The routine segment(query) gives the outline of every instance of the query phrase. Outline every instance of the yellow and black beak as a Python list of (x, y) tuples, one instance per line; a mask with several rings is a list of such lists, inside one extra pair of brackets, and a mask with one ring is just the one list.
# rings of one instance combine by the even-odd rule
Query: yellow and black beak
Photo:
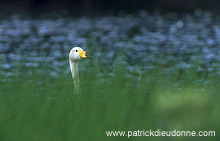
[(95, 59), (91, 56), (89, 56), (89, 58), (84, 50), (78, 50), (78, 52), (81, 58), (86, 59)]
[(87, 56), (86, 52), (83, 50), (79, 50), (76, 52), (78, 52), (81, 58), (86, 58)]

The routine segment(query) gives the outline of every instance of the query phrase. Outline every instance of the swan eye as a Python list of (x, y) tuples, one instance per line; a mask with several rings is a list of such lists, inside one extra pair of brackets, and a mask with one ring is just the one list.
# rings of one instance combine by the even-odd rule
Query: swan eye
[(78, 52), (78, 50), (75, 51)]

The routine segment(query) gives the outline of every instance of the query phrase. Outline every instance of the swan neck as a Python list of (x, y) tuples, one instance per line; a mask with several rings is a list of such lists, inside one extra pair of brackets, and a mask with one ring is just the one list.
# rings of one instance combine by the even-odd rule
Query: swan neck
[(73, 80), (78, 79), (79, 75), (78, 70), (78, 60), (77, 62), (71, 61), (70, 62), (70, 67), (72, 75)]

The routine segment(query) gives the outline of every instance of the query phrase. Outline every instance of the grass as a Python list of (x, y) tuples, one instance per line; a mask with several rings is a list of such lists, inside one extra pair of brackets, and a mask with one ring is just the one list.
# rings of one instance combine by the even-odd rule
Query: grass
[(219, 109), (219, 94), (220, 90), (219, 85), (219, 81), (220, 75), (216, 72), (200, 73), (193, 69), (180, 70), (174, 69), (168, 73), (164, 71), (163, 66), (149, 70), (141, 70), (141, 67), (137, 67), (136, 71), (130, 72), (126, 69), (126, 63), (122, 63), (120, 59), (116, 61), (111, 69), (106, 69), (101, 65), (96, 62), (88, 63), (81, 63), (81, 68), (90, 68), (89, 70), (82, 69), (80, 73), (82, 96), (78, 98), (73, 92), (73, 88), (70, 74), (60, 73), (59, 78), (53, 78), (33, 70), (31, 74), (28, 75), (24, 72), (17, 73), (17, 76), (2, 79), (0, 87), (1, 91), (0, 96), (0, 140), (5, 141), (37, 141), (41, 140), (46, 141), (83, 141), (92, 140), (96, 141), (111, 140), (128, 140), (127, 137), (106, 137), (106, 131), (111, 130), (121, 131), (151, 130), (157, 130), (158, 129), (170, 131), (175, 130), (216, 131), (216, 137), (131, 137), (129, 140), (139, 141), (140, 140), (151, 140), (155, 141), (166, 140), (205, 140), (216, 141), (220, 139), (218, 135), (220, 125), (219, 118), (220, 114)]

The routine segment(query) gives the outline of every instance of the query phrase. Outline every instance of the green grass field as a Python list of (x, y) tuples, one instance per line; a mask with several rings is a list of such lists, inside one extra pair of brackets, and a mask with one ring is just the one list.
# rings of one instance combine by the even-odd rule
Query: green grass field
[[(220, 128), (220, 121), (219, 123), (220, 111), (219, 95), (220, 89), (219, 85), (220, 75), (218, 72), (198, 72), (193, 69), (179, 70), (175, 68), (168, 73), (164, 71), (166, 69), (162, 66), (158, 66), (157, 68), (149, 70), (143, 70), (138, 65), (136, 71), (130, 72), (126, 69), (126, 64), (116, 61), (113, 68), (106, 69), (95, 61), (91, 63), (86, 63), (80, 62), (80, 68), (91, 68), (88, 70), (82, 69), (80, 73), (80, 77), (82, 93), (81, 97), (74, 95), (71, 77), (71, 74), (62, 73), (56, 78), (51, 77), (42, 72), (30, 69), (31, 74), (18, 70), (17, 75), (10, 77), (2, 77), (0, 84), (0, 140), (3, 141), (91, 141), (97, 141), (128, 140), (128, 137), (106, 137), (106, 131), (112, 130), (119, 131), (154, 130), (160, 129), (170, 131), (174, 130), (195, 131), (215, 131), (215, 137), (130, 137), (129, 140), (136, 141), (148, 140), (157, 141), (167, 140), (171, 141), (182, 140), (192, 141), (197, 140), (212, 141), (216, 141), (220, 140), (219, 134)], [(41, 70), (45, 70), (42, 66)]]

